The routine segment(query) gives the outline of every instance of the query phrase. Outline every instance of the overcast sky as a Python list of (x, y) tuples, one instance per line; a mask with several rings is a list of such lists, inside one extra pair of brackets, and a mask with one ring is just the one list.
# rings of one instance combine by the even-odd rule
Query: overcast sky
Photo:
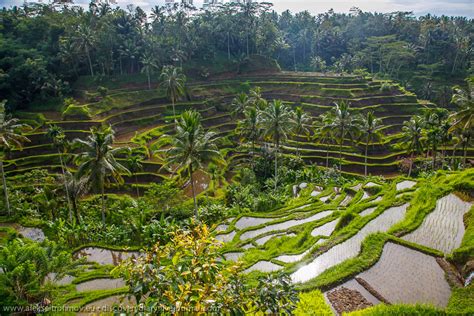
[[(355, 6), (365, 11), (389, 12), (398, 11), (412, 11), (417, 15), (422, 15), (429, 13), (436, 15), (447, 15), (466, 16), (470, 18), (474, 18), (474, 0), (411, 0), (353, 0), (349, 1), (335, 0), (328, 1), (312, 0), (273, 0), (274, 8), (279, 12), (289, 9), (293, 12), (308, 10), (313, 13), (318, 13), (325, 12), (332, 8), (337, 12), (348, 12), (350, 8)], [(163, 4), (165, 0), (140, 0), (136, 1), (126, 0), (118, 0), (118, 3), (123, 6), (132, 3), (145, 9), (149, 8), (157, 4)], [(22, 4), (25, 0), (0, 0), (0, 7)], [(201, 8), (203, 0), (194, 0), (196, 6)], [(85, 4), (90, 2), (87, 0), (77, 0), (76, 3)], [(47, 3), (47, 0), (42, 1)]]

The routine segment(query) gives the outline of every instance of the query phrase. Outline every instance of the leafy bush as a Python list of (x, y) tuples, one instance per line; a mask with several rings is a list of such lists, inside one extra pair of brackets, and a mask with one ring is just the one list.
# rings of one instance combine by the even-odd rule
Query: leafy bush
[(200, 217), (201, 220), (208, 225), (212, 224), (217, 223), (226, 217), (227, 217), (228, 212), (228, 208), (223, 205), (217, 204), (212, 204), (200, 207), (199, 211)]
[(281, 312), (290, 313), (297, 299), (296, 292), (288, 276), (269, 277), (261, 278), (255, 288), (245, 285), (238, 266), (228, 266), (221, 259), (220, 249), (221, 245), (211, 234), (206, 226), (197, 226), (189, 230), (179, 230), (173, 233), (170, 243), (164, 244), (156, 244), (146, 255), (134, 260), (126, 260), (111, 273), (118, 277), (123, 277), (138, 302), (144, 304), (146, 309), (158, 307), (172, 313), (191, 311), (202, 313), (234, 314), (257, 313), (265, 313), (269, 310), (274, 314)]
[(107, 96), (108, 92), (108, 89), (106, 87), (100, 86), (97, 89), (97, 93), (103, 98)]
[(389, 82), (383, 82), (380, 88), (380, 91), (383, 92), (392, 92), (396, 87), (397, 86)]
[(300, 293), (299, 297), (299, 301), (295, 310), (294, 311), (294, 315), (299, 316), (326, 316), (333, 315), (331, 308), (327, 304), (325, 300), (322, 292), (318, 290), (316, 290), (306, 293)]
[(62, 115), (64, 119), (90, 119), (91, 115), (89, 109), (86, 105), (75, 105), (71, 104), (63, 111)]
[(61, 251), (55, 243), (46, 241), (41, 244), (33, 242), (25, 242), (19, 239), (15, 239), (0, 247), (0, 251), (0, 284), (0, 305), (18, 305), (23, 306), (29, 304), (39, 303), (45, 297), (49, 295), (43, 286), (49, 273), (56, 273), (56, 278), (61, 278), (67, 269), (72, 267), (73, 263), (71, 256), (68, 252)]

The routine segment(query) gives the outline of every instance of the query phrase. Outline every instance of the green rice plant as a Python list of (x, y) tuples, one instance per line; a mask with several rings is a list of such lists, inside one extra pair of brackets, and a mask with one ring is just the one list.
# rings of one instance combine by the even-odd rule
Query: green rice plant
[(445, 312), (434, 307), (427, 305), (405, 305), (401, 304), (393, 305), (387, 305), (382, 304), (358, 311), (347, 313), (343, 313), (344, 316), (384, 316), (407, 315), (412, 315), (435, 316), (439, 316), (446, 315)]
[(299, 294), (299, 301), (297, 304), (296, 309), (292, 312), (297, 316), (329, 316), (334, 314), (331, 309), (325, 301), (324, 296), (322, 292), (318, 290), (315, 290), (307, 293), (303, 292)]

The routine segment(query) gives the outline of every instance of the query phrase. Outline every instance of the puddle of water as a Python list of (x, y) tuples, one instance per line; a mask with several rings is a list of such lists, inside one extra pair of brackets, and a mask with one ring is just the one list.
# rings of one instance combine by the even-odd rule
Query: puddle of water
[(361, 201), (366, 199), (370, 197), (370, 196), (365, 190), (364, 193), (361, 199)]
[(420, 227), (413, 232), (403, 237), (405, 240), (419, 244), (442, 251), (444, 253), (448, 254), (460, 246), (465, 232), (463, 217), (470, 209), (473, 204), (463, 201), (453, 193), (438, 200), (435, 209), (427, 215)]
[(240, 259), (244, 254), (243, 252), (231, 252), (229, 253), (225, 253), (224, 256), (226, 260), (231, 261), (236, 261)]
[(334, 230), (337, 224), (338, 220), (333, 220), (335, 221), (332, 221), (314, 229), (311, 233), (311, 234), (313, 237), (320, 236), (330, 236)]
[(227, 230), (229, 226), (225, 224), (220, 224), (222, 225), (217, 226), (215, 230), (216, 232), (225, 231)]
[(437, 263), (435, 258), (414, 250), (398, 245), (391, 243), (387, 243), (384, 247), (382, 255), (379, 261), (369, 270), (358, 276), (366, 281), (378, 292), (390, 302), (394, 304), (431, 304), (442, 308), (446, 307), (451, 294), (451, 290), (449, 285), (445, 279), (445, 273)]
[(96, 262), (103, 265), (114, 265), (116, 266), (125, 260), (132, 257), (136, 257), (140, 255), (140, 253), (136, 252), (114, 251), (106, 249), (93, 247), (88, 247), (90, 248), (85, 248), (75, 253), (76, 258), (87, 258), (87, 261), (92, 262)]
[(275, 258), (276, 260), (281, 261), (287, 263), (291, 263), (296, 262), (301, 260), (309, 253), (311, 249), (309, 249), (307, 250), (301, 254), (295, 255), (282, 255)]
[(255, 264), (249, 268), (244, 271), (244, 273), (249, 273), (256, 270), (263, 272), (272, 272), (280, 270), (282, 267), (282, 266), (274, 264), (274, 263), (267, 261), (259, 261), (259, 262)]
[(56, 280), (55, 281), (56, 275), (56, 273), (49, 273), (46, 278), (47, 283), (48, 282), (51, 282), (57, 285), (64, 286), (62, 285), (67, 285), (71, 284), (75, 277), (68, 275), (66, 275), (60, 279)]
[(25, 238), (29, 239), (36, 242), (40, 242), (44, 241), (46, 237), (45, 236), (43, 232), (40, 228), (30, 227), (24, 227), (16, 223), (0, 223), (0, 227), (7, 227), (11, 228), (15, 230)]
[[(285, 233), (276, 233), (278, 234), (274, 234), (266, 236), (265, 236), (254, 241), (259, 245), (263, 245), (268, 241), (271, 239), (285, 236)], [(288, 238), (289, 237), (295, 237), (296, 235), (292, 233), (286, 235)]]
[(266, 218), (246, 217), (242, 217), (236, 222), (235, 227), (240, 230), (250, 227), (257, 226), (275, 220), (275, 218)]
[(361, 212), (359, 215), (363, 217), (366, 216), (370, 215), (371, 214), (375, 211), (377, 207), (371, 207), (373, 208), (369, 208)]
[(398, 191), (409, 189), (415, 186), (416, 184), (416, 182), (410, 181), (402, 181), (404, 182), (397, 183), (396, 188), (397, 192)]
[(397, 207), (393, 207), (388, 209), (363, 227), (358, 233), (349, 239), (333, 247), (326, 252), (318, 256), (310, 263), (300, 268), (295, 272), (291, 276), (293, 282), (304, 282), (316, 277), (327, 269), (348, 259), (357, 256), (360, 251), (362, 242), (369, 234), (387, 230), (396, 223), (403, 219), (404, 215), (405, 215), (408, 204)]
[(216, 236), (215, 238), (220, 241), (226, 243), (224, 242), (228, 242), (232, 240), (236, 234), (236, 233), (237, 232), (233, 231), (227, 234), (221, 234)]
[(126, 285), (123, 279), (96, 279), (88, 281), (75, 285), (78, 292), (84, 292), (98, 290), (104, 290), (121, 288), (126, 286)]
[(252, 245), (254, 244), (249, 243), (244, 246), (240, 248), (247, 250), (252, 248), (256, 248)]
[(341, 206), (345, 206), (344, 207), (346, 206), (352, 201), (353, 197), (352, 195), (347, 195), (343, 201), (341, 202)]
[(330, 194), (329, 196), (321, 197), (320, 200), (321, 201), (324, 203), (328, 200), (330, 199)]
[(372, 182), (370, 182), (364, 185), (366, 186), (363, 187), (369, 188), (379, 186), (379, 184)]
[(257, 230), (248, 231), (244, 233), (240, 236), (240, 239), (243, 240), (256, 237), (257, 236), (267, 232), (281, 230), (286, 230), (292, 227), (296, 226), (321, 219), (331, 214), (331, 211), (324, 211), (304, 219), (295, 220), (291, 220), (284, 222), (267, 226)]
[(381, 201), (382, 201), (383, 197), (381, 196), (378, 197), (371, 202), (376, 203), (377, 203)]

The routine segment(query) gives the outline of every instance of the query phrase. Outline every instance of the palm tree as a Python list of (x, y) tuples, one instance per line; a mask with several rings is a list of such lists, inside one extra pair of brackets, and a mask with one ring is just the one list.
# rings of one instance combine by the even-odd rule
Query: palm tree
[[(294, 135), (297, 136), (303, 135), (303, 134), (308, 138), (310, 134), (310, 130), (309, 127), (310, 127), (312, 123), (312, 119), (311, 118), (301, 107), (297, 107), (294, 112), (293, 120), (294, 130)], [(300, 156), (299, 146), (299, 142), (297, 142), (297, 155)]]
[(185, 86), (186, 78), (184, 74), (182, 74), (180, 69), (172, 66), (167, 66), (162, 69), (161, 78), (162, 82), (161, 84), (166, 90), (167, 95), (172, 103), (173, 109), (173, 114), (176, 123), (176, 117), (175, 104), (180, 97), (184, 95), (185, 91)]
[(94, 76), (94, 74), (91, 56), (91, 50), (94, 45), (95, 39), (95, 37), (91, 28), (87, 25), (80, 25), (78, 28), (74, 39), (78, 49), (85, 51), (88, 60), (90, 71), (91, 76)]
[(78, 177), (72, 174), (67, 170), (64, 178), (65, 182), (64, 184), (67, 189), (68, 194), (69, 194), (68, 198), (71, 202), (76, 221), (78, 223), (80, 223), (80, 214), (78, 206), (78, 202), (80, 198), (86, 194), (88, 189), (88, 177)]
[(361, 134), (365, 135), (365, 177), (368, 173), (367, 159), (368, 161), (368, 151), (369, 143), (371, 142), (380, 140), (383, 136), (382, 131), (383, 125), (381, 120), (374, 115), (373, 111), (369, 111), (366, 115), (359, 118), (360, 126), (359, 126)]
[[(17, 148), (21, 149), (23, 143), (31, 141), (26, 137), (22, 135), (21, 136), (21, 132), (28, 129), (32, 129), (28, 125), (20, 124), (18, 119), (11, 118), (6, 115), (5, 111), (5, 107), (6, 101), (2, 101), (0, 104), (0, 148), (4, 155), (6, 151), (12, 148)], [(3, 187), (4, 194), (5, 198), (5, 205), (9, 216), (11, 215), (11, 211), (10, 207), (8, 191), (4, 169), (4, 156), (0, 160), (0, 171), (2, 175)]]
[(136, 191), (138, 198), (140, 195), (138, 184), (137, 173), (142, 170), (143, 170), (143, 164), (142, 166), (143, 159), (141, 156), (137, 155), (133, 155), (133, 153), (130, 149), (129, 155), (128, 153), (126, 164), (128, 168), (128, 169), (131, 173), (132, 177), (136, 178), (135, 179)]
[(150, 91), (151, 87), (151, 75), (158, 67), (154, 58), (149, 54), (145, 54), (141, 59), (140, 62), (141, 62), (143, 66), (141, 70), (142, 73), (146, 73), (148, 81), (148, 88)]
[(259, 115), (257, 109), (253, 106), (246, 108), (244, 114), (244, 119), (238, 122), (237, 132), (240, 136), (242, 140), (251, 142), (252, 154), (251, 152), (252, 166), (254, 166), (255, 148), (255, 144), (261, 136), (261, 131), (259, 119)]
[(106, 210), (105, 201), (105, 195), (104, 191), (106, 178), (110, 175), (116, 182), (123, 183), (123, 179), (120, 173), (130, 174), (129, 170), (116, 160), (116, 155), (127, 149), (121, 147), (113, 148), (114, 138), (114, 132), (111, 127), (96, 129), (91, 129), (91, 135), (87, 137), (87, 140), (76, 139), (74, 142), (85, 150), (76, 157), (76, 162), (80, 164), (76, 176), (81, 177), (86, 176), (92, 188), (101, 194), (102, 204), (102, 221), (105, 225), (105, 214)]
[(234, 118), (240, 114), (244, 113), (247, 107), (250, 103), (250, 100), (247, 94), (243, 93), (239, 93), (232, 101), (232, 105), (231, 103), (232, 109), (231, 114)]
[(467, 80), (468, 84), (468, 88), (462, 88), (458, 86), (454, 88), (454, 93), (452, 98), (452, 102), (460, 107), (459, 111), (458, 111), (451, 115), (454, 122), (451, 128), (451, 132), (456, 129), (466, 130), (470, 130), (474, 128), (474, 77)]
[(333, 120), (332, 116), (332, 112), (327, 112), (321, 115), (320, 115), (319, 119), (315, 128), (315, 140), (319, 141), (322, 144), (326, 144), (327, 147), (326, 152), (326, 168), (330, 167), (329, 166), (329, 144), (333, 143), (334, 137), (334, 131), (331, 124), (332, 124)]
[(52, 141), (57, 150), (59, 156), (64, 185), (68, 206), (69, 214), (69, 218), (72, 222), (72, 209), (71, 202), (69, 198), (68, 186), (67, 185), (65, 170), (65, 166), (62, 155), (63, 155), (62, 149), (63, 151), (67, 142), (63, 130), (59, 126), (55, 125), (51, 125), (48, 129), (47, 134), (48, 138)]
[(280, 144), (281, 141), (287, 139), (289, 133), (293, 131), (293, 113), (289, 107), (284, 104), (281, 100), (274, 100), (265, 111), (260, 112), (260, 119), (264, 137), (272, 139), (275, 147), (275, 190), (277, 189), (278, 177), (278, 156)]
[(167, 166), (175, 166), (177, 170), (182, 168), (186, 168), (189, 174), (193, 197), (195, 218), (198, 218), (198, 208), (194, 184), (193, 173), (202, 168), (205, 163), (212, 162), (221, 162), (222, 158), (215, 142), (215, 132), (205, 131), (201, 123), (201, 115), (197, 112), (193, 110), (184, 112), (176, 124), (176, 130), (174, 136), (164, 135), (163, 140), (172, 146), (167, 151)]
[(339, 158), (340, 168), (342, 171), (342, 149), (344, 142), (345, 138), (353, 139), (354, 134), (357, 132), (357, 122), (350, 108), (350, 104), (344, 101), (340, 101), (342, 102), (335, 103), (335, 107), (331, 116), (332, 120), (328, 128), (334, 129), (334, 133), (339, 142)]
[(413, 164), (414, 155), (417, 153), (423, 152), (422, 133), (423, 122), (422, 118), (418, 116), (414, 116), (408, 121), (404, 122), (404, 126), (402, 128), (403, 139), (407, 146), (411, 157), (410, 160), (410, 166), (408, 176), (410, 177), (411, 175)]
[[(463, 136), (460, 138), (464, 139), (463, 144), (469, 144), (473, 133), (474, 125), (474, 78), (470, 78), (467, 80), (468, 84), (468, 88), (464, 89), (460, 87), (455, 87), (452, 102), (460, 107), (458, 111), (451, 115), (450, 118), (453, 122), (453, 123), (450, 129), (451, 132), (458, 130), (458, 134)], [(463, 152), (464, 150), (463, 159), (463, 165), (466, 165), (467, 155), (467, 147), (463, 145)]]
[(223, 168), (212, 162), (208, 164), (208, 173), (210, 177), (210, 190), (211, 188), (214, 193), (214, 197), (215, 195), (215, 190), (221, 183), (221, 182), (225, 181), (224, 172)]

